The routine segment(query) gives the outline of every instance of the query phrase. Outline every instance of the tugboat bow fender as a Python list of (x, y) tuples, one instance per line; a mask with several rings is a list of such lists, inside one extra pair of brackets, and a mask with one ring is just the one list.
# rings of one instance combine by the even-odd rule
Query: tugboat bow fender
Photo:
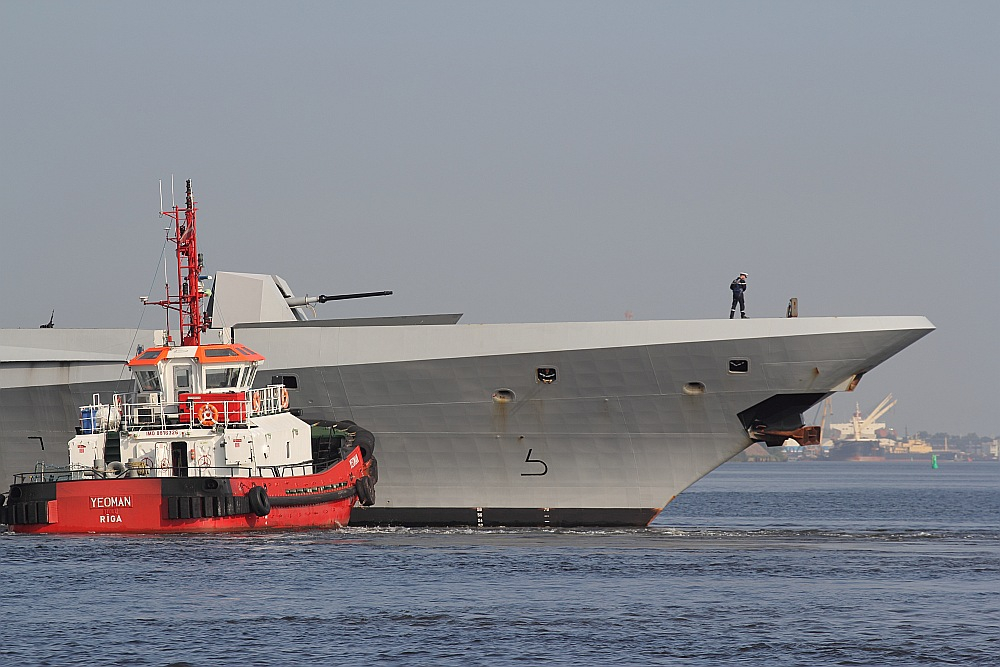
[(359, 426), (355, 422), (348, 420), (342, 420), (334, 423), (333, 428), (345, 431), (352, 435), (352, 444), (360, 448), (362, 452), (362, 457), (365, 462), (369, 461), (374, 453), (375, 445), (375, 437), (372, 432)]
[(372, 506), (375, 502), (375, 489), (371, 477), (365, 476), (358, 479), (355, 484), (355, 491), (357, 495), (359, 503), (364, 506)]
[(312, 422), (312, 426), (330, 430), (331, 432), (338, 431), (348, 434), (347, 443), (349, 447), (358, 446), (361, 450), (363, 459), (366, 463), (370, 461), (374, 452), (375, 446), (375, 436), (371, 431), (359, 426), (353, 421), (347, 419), (334, 422), (324, 420), (320, 420)]

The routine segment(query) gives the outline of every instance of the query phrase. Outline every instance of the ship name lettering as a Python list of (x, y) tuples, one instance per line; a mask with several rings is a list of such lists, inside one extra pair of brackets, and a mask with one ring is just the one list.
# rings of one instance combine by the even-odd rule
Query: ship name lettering
[(99, 523), (123, 523), (122, 517), (120, 515), (106, 514), (100, 516)]
[(105, 508), (132, 508), (132, 496), (120, 496), (116, 497), (90, 497), (92, 509)]

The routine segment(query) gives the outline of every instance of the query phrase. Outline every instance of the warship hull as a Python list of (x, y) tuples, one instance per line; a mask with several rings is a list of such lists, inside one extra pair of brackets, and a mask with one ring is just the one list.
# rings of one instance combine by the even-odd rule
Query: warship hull
[[(280, 378), (289, 388), (292, 406), (304, 420), (353, 420), (374, 432), (379, 466), (378, 494), (374, 506), (354, 509), (352, 525), (579, 525), (640, 526), (648, 524), (677, 494), (751, 444), (769, 427), (772, 433), (803, 426), (801, 414), (833, 392), (852, 389), (861, 376), (934, 329), (923, 316), (512, 324), (403, 324), (330, 321), (255, 323), (234, 326), (226, 335), (266, 355), (257, 384)], [(79, 416), (78, 406), (128, 387), (122, 363), (137, 344), (150, 345), (154, 332), (49, 329), (0, 331), (0, 472), (6, 480), (42, 461), (61, 464)]]

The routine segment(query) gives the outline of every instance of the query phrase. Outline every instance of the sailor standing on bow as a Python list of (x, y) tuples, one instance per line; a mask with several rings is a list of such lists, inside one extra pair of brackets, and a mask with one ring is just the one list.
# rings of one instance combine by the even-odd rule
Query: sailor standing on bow
[(734, 318), (737, 306), (739, 304), (740, 314), (742, 319), (746, 319), (745, 309), (744, 294), (747, 288), (747, 275), (745, 272), (740, 274), (737, 278), (733, 280), (730, 287), (732, 292), (733, 297), (730, 316), (730, 320)]

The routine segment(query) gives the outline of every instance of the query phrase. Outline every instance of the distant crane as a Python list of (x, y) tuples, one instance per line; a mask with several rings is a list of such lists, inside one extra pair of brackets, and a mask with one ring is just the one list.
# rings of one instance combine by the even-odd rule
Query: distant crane
[(858, 404), (850, 422), (841, 424), (831, 424), (831, 427), (839, 432), (842, 439), (853, 441), (866, 441), (877, 440), (876, 430), (886, 427), (884, 423), (878, 423), (874, 421), (887, 413), (896, 403), (891, 394), (885, 397), (867, 417), (862, 417)]
[[(832, 415), (832, 398), (829, 397), (824, 400), (822, 410), (820, 424), (820, 444), (822, 446), (827, 444), (827, 440), (824, 439), (824, 431), (828, 417)], [(832, 440), (828, 441), (832, 444)]]
[(53, 308), (50, 318), (49, 322), (46, 324), (40, 325), (39, 329), (40, 328), (54, 328), (54, 310)]

